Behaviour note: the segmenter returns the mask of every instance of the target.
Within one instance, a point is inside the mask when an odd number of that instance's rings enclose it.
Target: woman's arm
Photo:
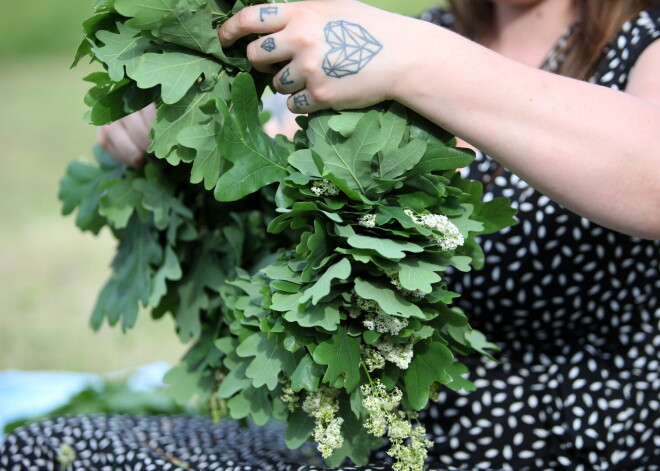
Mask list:
[[[627,93],[555,75],[519,64],[445,31],[441,31],[437,41],[431,41],[426,53],[437,59],[428,61],[432,66],[417,67],[418,73],[408,75],[409,89],[397,92],[398,100],[486,152],[540,191],[575,212],[597,223],[625,233],[647,238],[660,238],[660,72],[660,43],[649,48],[642,54],[631,76]]]
[[[297,112],[308,112],[324,108],[356,108],[387,99],[397,100],[488,153],[539,190],[575,212],[600,224],[628,234],[649,238],[660,238],[660,105],[659,88],[660,49],[652,45],[640,58],[629,83],[629,94],[540,71],[517,63],[437,26],[381,11],[354,1],[340,0],[313,0],[277,6],[264,14],[264,5],[248,8],[226,23],[218,33],[224,46],[251,32],[268,34],[248,46],[248,56],[258,70],[273,70],[273,64],[289,61],[274,77],[274,87],[284,93],[291,93],[289,108]],[[356,59],[363,51],[355,51],[356,41],[367,49],[368,60],[348,61],[350,74],[340,75],[331,67],[341,45]],[[337,25],[350,25],[346,28],[334,31]],[[264,47],[267,41],[276,48]]]

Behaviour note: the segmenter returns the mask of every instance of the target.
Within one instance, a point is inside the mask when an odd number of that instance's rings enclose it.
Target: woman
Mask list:
[[[454,2],[455,20],[439,11],[429,16],[470,36],[476,43],[442,28],[394,15],[348,0],[295,3],[268,10],[258,6],[243,10],[219,30],[220,41],[226,47],[249,32],[263,35],[248,46],[248,57],[258,70],[275,72],[274,89],[290,95],[287,106],[294,112],[362,107],[387,99],[399,101],[492,156],[482,156],[465,173],[486,183],[487,197],[509,196],[519,208],[520,225],[485,239],[486,271],[451,280],[473,325],[503,346],[500,365],[472,363],[473,378],[480,389],[466,396],[444,393],[426,419],[437,445],[432,452],[443,465],[523,469],[656,469],[660,462],[659,370],[660,312],[658,308],[660,244],[631,237],[660,239],[660,40],[660,9],[639,12],[651,4],[641,1],[502,0]],[[550,74],[539,67],[568,75]],[[267,41],[276,49],[260,47]],[[274,65],[287,62],[279,71]]]
[[[653,470],[660,466],[659,285],[660,242],[660,222],[660,40],[660,8],[651,1],[481,0],[454,2],[453,13],[430,11],[425,22],[387,13],[351,0],[312,0],[298,3],[248,7],[224,24],[218,35],[224,47],[253,32],[263,35],[248,46],[248,57],[258,70],[274,73],[274,88],[288,97],[290,111],[306,113],[325,108],[359,108],[387,99],[399,101],[485,152],[465,173],[486,184],[486,197],[508,196],[519,209],[519,225],[485,239],[486,269],[474,274],[455,275],[451,283],[474,326],[502,346],[499,364],[474,360],[470,366],[478,390],[467,395],[445,391],[424,419],[435,443],[432,467],[457,466],[479,469]],[[145,148],[144,134],[120,122],[101,133],[101,141],[118,154],[130,142],[134,157]]]

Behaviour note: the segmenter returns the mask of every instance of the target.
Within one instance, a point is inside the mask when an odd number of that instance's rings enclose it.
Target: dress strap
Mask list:
[[[620,32],[616,35],[606,48],[604,56],[596,72],[590,81],[594,83],[622,91],[626,88],[630,72],[643,51],[653,42],[660,37],[660,7],[654,7],[640,12],[638,16],[630,20],[623,25]]]
[[[567,27],[557,41],[551,50],[547,54],[543,63],[539,69],[555,73],[556,73],[565,59],[568,52],[569,40],[575,29],[575,25],[574,24]]]

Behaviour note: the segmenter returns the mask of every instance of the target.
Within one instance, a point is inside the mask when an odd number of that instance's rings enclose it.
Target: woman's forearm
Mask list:
[[[660,106],[625,93],[544,72],[512,61],[446,30],[425,24],[412,33],[423,46],[416,55],[418,63],[408,68],[399,82],[393,98],[448,129],[493,157],[541,192],[577,213],[607,227],[641,237],[660,238]]]

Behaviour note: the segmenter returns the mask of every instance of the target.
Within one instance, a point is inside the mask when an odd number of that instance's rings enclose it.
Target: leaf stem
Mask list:
[[[370,386],[373,386],[373,381],[371,377],[364,361],[360,361],[360,364],[363,368],[365,372],[369,382]]]

